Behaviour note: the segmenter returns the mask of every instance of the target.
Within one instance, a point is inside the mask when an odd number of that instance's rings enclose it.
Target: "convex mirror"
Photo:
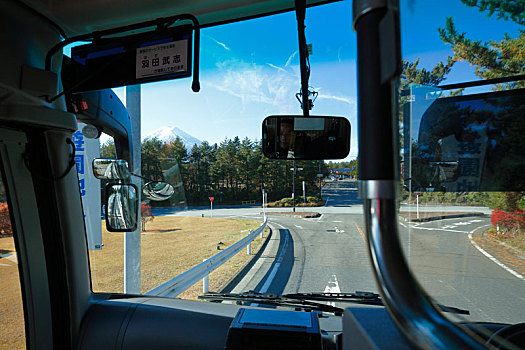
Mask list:
[[[109,232],[127,232],[136,230],[138,221],[138,196],[137,188],[131,184],[122,185],[119,184],[115,185],[108,185],[106,189],[106,227]]]
[[[346,118],[333,116],[312,116],[308,117],[289,115],[281,116],[270,116],[264,119],[262,127],[262,142],[263,152],[266,157],[273,159],[301,159],[310,160],[333,159],[343,159],[350,153],[350,123]]]
[[[174,187],[170,184],[166,182],[156,181],[152,181],[145,184],[142,189],[142,193],[149,199],[155,201],[161,201],[169,199],[173,195],[175,191]]]

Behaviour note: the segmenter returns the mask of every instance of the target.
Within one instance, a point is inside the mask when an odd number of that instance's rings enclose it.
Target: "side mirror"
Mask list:
[[[273,159],[301,159],[310,160],[333,159],[343,159],[350,153],[350,123],[346,118],[330,116],[312,116],[308,117],[287,115],[285,116],[269,116],[263,121],[262,128],[262,142],[263,152],[266,157]]]
[[[108,180],[129,180],[131,175],[128,166],[128,162],[124,160],[118,159],[93,159],[93,171],[94,175],[97,179]]]
[[[167,182],[157,181],[131,173],[129,170],[127,161],[119,159],[93,159],[93,169],[94,175],[97,179],[106,180],[123,180],[127,182],[132,175],[148,181],[142,188],[142,193],[149,199],[155,201],[162,201],[170,198],[174,194],[175,190],[173,186]]]
[[[109,232],[128,232],[136,230],[138,223],[138,212],[139,206],[136,186],[129,184],[124,185],[120,184],[106,186],[106,201],[105,205],[106,211],[106,227]]]
[[[169,199],[173,195],[175,191],[174,187],[170,184],[166,182],[154,181],[145,184],[142,189],[142,193],[149,199],[155,201],[161,201]]]

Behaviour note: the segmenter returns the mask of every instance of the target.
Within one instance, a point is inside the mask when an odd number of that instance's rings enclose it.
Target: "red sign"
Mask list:
[[[418,196],[422,194],[422,192],[414,192],[415,195]]]
[[[210,202],[213,202],[214,198],[215,197],[209,197]]]

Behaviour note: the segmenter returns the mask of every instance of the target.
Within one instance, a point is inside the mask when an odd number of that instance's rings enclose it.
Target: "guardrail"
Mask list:
[[[146,293],[146,295],[150,295],[170,297],[175,297],[189,288],[200,280],[207,277],[209,274],[231,258],[251,242],[255,237],[263,232],[267,224],[267,218],[260,227],[253,231],[245,237],[221,252],[206,260],[167,282],[157,287]]]

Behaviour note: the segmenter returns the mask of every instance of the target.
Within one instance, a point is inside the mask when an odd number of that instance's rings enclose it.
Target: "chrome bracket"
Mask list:
[[[399,181],[389,180],[359,180],[359,195],[361,199],[398,199]]]

